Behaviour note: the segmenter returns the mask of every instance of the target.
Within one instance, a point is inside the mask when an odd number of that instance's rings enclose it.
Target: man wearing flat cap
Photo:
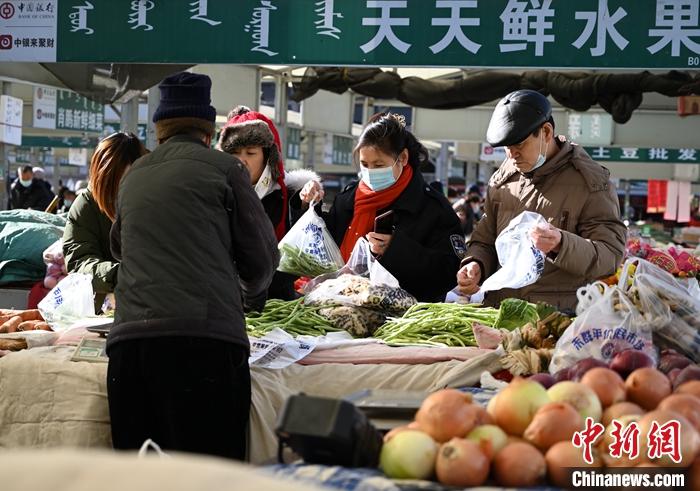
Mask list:
[[[494,241],[513,219],[525,211],[537,212],[548,221],[548,225],[533,228],[530,234],[534,245],[547,255],[544,273],[536,283],[516,290],[506,289],[486,293],[486,305],[497,305],[506,298],[519,298],[532,302],[546,302],[562,309],[575,310],[577,302],[576,289],[598,279],[613,274],[622,261],[626,242],[626,227],[620,219],[619,202],[614,187],[609,178],[609,171],[597,163],[580,147],[555,134],[551,105],[545,96],[533,90],[518,90],[503,98],[496,106],[487,131],[487,141],[494,147],[505,147],[506,159],[490,180],[485,205],[485,214],[476,226],[457,277],[460,290],[465,296],[475,293],[481,283],[500,267]]]
[[[260,310],[279,260],[276,235],[241,161],[233,156],[210,148],[215,126],[216,111],[210,104],[211,79],[203,74],[180,73],[167,78],[160,84],[161,102],[153,117],[159,145],[154,151],[138,159],[124,177],[119,189],[116,220],[111,231],[111,247],[115,258],[121,261],[116,292],[116,314],[107,342],[109,359],[107,384],[113,444],[116,449],[137,449],[149,438],[166,450],[208,454],[242,460],[246,455],[246,435],[250,406],[249,344],[243,310]]]

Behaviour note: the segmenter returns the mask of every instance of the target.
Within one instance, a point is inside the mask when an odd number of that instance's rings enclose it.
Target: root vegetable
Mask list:
[[[380,467],[388,477],[399,479],[429,479],[434,473],[438,446],[430,436],[423,432],[416,430],[401,431],[383,445],[380,457]]]
[[[464,487],[481,486],[486,480],[489,473],[489,460],[479,445],[473,441],[459,438],[454,438],[448,442],[442,445],[438,453],[436,464],[436,473],[439,482],[445,485]]]
[[[584,421],[578,411],[568,403],[557,402],[553,402],[544,405],[538,410],[530,424],[525,431],[523,436],[525,440],[534,445],[540,450],[545,452],[556,443],[562,441],[571,441],[574,433],[583,429],[584,425]]]
[[[624,401],[626,396],[626,391],[624,382],[620,376],[614,371],[608,368],[598,367],[592,369],[585,374],[581,380],[582,383],[592,389],[598,397],[603,408],[606,408],[618,402]]]
[[[471,403],[471,395],[452,389],[444,389],[432,394],[425,399],[416,415],[416,421],[420,427],[424,431],[439,443],[444,443],[455,437],[464,438],[476,425],[480,408]]]
[[[666,376],[655,368],[647,367],[638,369],[630,374],[625,383],[628,400],[637,404],[647,411],[655,409],[661,401],[671,393],[671,386],[670,382]]]
[[[550,387],[555,384],[555,379],[552,375],[545,373],[538,373],[528,377],[528,380],[536,381],[542,385],[546,390]]]
[[[569,376],[568,380],[579,382],[588,371],[600,367],[607,368],[608,364],[601,360],[594,358],[587,358],[579,361],[571,367],[569,369]]]
[[[674,369],[682,369],[692,364],[692,361],[686,357],[672,350],[664,350],[662,353],[659,361],[658,368],[662,373],[667,374]]]
[[[595,392],[586,385],[576,382],[566,381],[556,384],[548,390],[549,398],[554,402],[566,402],[573,406],[579,413],[585,422],[586,417],[591,417],[596,421],[600,421],[602,414],[602,406]]]
[[[20,316],[14,316],[1,325],[0,326],[0,333],[13,333],[17,331],[17,329],[23,321]]]
[[[549,478],[552,484],[558,487],[566,489],[572,486],[570,473],[572,468],[582,468],[586,467],[599,468],[603,465],[596,449],[593,449],[594,463],[590,465],[584,461],[581,449],[576,447],[569,441],[561,441],[552,446],[547,452],[545,456]]]
[[[646,353],[632,349],[628,349],[614,356],[610,364],[611,369],[619,373],[621,377],[625,378],[634,371],[640,368],[650,367],[654,367],[654,361]]]
[[[675,390],[676,393],[682,393],[694,395],[700,398],[700,381],[690,381],[678,386]]]
[[[479,445],[490,460],[492,460],[496,453],[497,453],[508,444],[508,436],[499,426],[487,424],[489,425],[484,425],[478,426],[471,431],[467,437],[467,439],[473,441]],[[486,442],[488,442],[488,446],[482,445]]]
[[[553,375],[556,384],[557,383],[563,381],[571,380],[570,379],[570,370],[569,368],[565,368],[560,370]]]
[[[510,435],[521,436],[534,417],[539,408],[549,402],[547,392],[539,383],[518,377],[499,393],[492,414],[497,425]]]
[[[658,408],[662,410],[674,411],[680,414],[687,419],[690,424],[698,431],[700,432],[700,398],[692,395],[679,393],[680,394],[673,394],[664,399],[659,405]]]
[[[623,416],[630,415],[644,415],[644,410],[636,404],[629,402],[620,402],[605,409],[602,418],[602,424],[607,427],[611,423],[613,419],[618,419]]]
[[[546,463],[542,454],[533,446],[527,443],[522,443],[516,442],[508,445],[495,455],[493,465],[494,475],[498,484],[507,487],[519,488],[533,486],[539,483],[544,477],[546,473]]]
[[[681,371],[677,376],[674,381],[674,388],[679,386],[689,381],[696,380],[700,380],[700,366],[696,365],[690,365],[681,370]]]

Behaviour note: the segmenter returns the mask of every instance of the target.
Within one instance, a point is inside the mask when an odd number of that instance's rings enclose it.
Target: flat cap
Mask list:
[[[537,91],[529,90],[516,90],[499,101],[492,115],[488,128],[486,138],[490,146],[499,147],[519,144],[544,123],[550,119],[552,110],[551,105],[546,97]]]

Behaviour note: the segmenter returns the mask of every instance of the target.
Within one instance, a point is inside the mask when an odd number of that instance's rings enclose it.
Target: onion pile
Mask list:
[[[689,364],[676,353],[666,352],[663,367],[667,374],[649,365],[651,358],[640,352],[626,351],[615,356],[610,369],[587,360],[573,371],[583,372],[579,382],[567,380],[555,383],[548,389],[543,388],[553,380],[550,376],[513,379],[511,383],[490,400],[487,409],[473,403],[470,395],[451,389],[441,390],[427,397],[411,424],[393,430],[386,435],[380,459],[381,466],[388,477],[408,479],[437,479],[442,485],[461,487],[483,486],[492,475],[490,482],[506,487],[525,487],[543,484],[545,475],[549,474],[549,484],[568,488],[571,468],[594,467],[692,467],[688,475],[691,482],[700,485],[700,380],[693,379],[700,367]],[[676,420],[680,425],[680,450],[683,459],[676,464],[668,454],[658,458],[648,456],[650,430]],[[619,428],[612,421],[618,422],[623,432],[634,422],[639,427],[639,456],[632,460],[624,451],[619,459],[610,456],[610,446],[616,440],[612,433]],[[605,430],[592,447],[594,462],[589,466],[583,459],[583,449],[573,446],[572,436],[585,428],[585,422],[588,417],[603,424]],[[673,393],[670,378],[674,372],[684,383],[676,385]],[[628,371],[626,380],[620,376]]]

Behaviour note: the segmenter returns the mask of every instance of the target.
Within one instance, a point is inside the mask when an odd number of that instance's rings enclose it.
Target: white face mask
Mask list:
[[[19,181],[22,186],[26,188],[30,186],[32,186],[31,185],[33,181],[32,179],[26,180],[20,179]]]
[[[266,165],[264,170],[254,188],[257,195],[260,200],[272,192],[275,188],[276,182],[273,181],[271,172],[270,167]]]
[[[542,143],[544,134],[544,130],[542,128],[540,131],[541,135],[540,142],[540,152],[534,166],[529,172],[531,172],[542,166],[546,161],[546,155],[548,148],[548,142],[545,146],[545,149],[543,154],[542,151]]]

